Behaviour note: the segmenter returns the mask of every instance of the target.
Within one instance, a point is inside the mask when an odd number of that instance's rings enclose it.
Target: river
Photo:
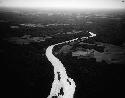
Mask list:
[[[54,80],[52,84],[52,87],[50,93],[47,98],[73,98],[74,96],[76,85],[74,80],[69,77],[68,76],[66,72],[66,70],[64,66],[59,59],[54,56],[52,52],[54,47],[55,46],[61,44],[62,44],[66,43],[71,42],[79,39],[77,38],[75,39],[74,39],[60,43],[49,46],[46,50],[46,56],[51,63],[54,68]],[[89,37],[93,37],[97,35],[96,34],[89,32],[91,36],[89,36]],[[86,38],[88,39],[88,37],[87,37],[83,37]]]

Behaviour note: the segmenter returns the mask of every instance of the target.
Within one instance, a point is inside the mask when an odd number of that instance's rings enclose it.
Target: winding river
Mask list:
[[[47,98],[73,98],[74,96],[76,85],[74,81],[74,80],[67,76],[66,70],[65,68],[59,59],[55,57],[52,53],[52,51],[54,47],[55,46],[57,45],[66,43],[71,42],[79,39],[77,38],[75,39],[74,39],[60,43],[49,46],[46,50],[46,56],[53,66],[54,68],[54,80],[52,84],[52,87],[50,93]],[[93,33],[89,32],[91,36],[88,36],[91,37],[97,36]],[[83,37],[86,38],[88,39],[88,37],[87,37]]]

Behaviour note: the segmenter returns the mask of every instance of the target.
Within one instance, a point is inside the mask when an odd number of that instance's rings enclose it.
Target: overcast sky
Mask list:
[[[53,7],[58,8],[124,8],[125,10],[125,4],[124,0],[0,0],[0,6],[15,7],[50,7],[50,8],[52,7],[55,8]]]

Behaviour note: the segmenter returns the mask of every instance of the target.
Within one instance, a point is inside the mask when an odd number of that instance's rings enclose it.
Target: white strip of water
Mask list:
[[[46,55],[49,61],[50,61],[54,68],[54,80],[52,84],[52,89],[51,87],[50,95],[46,98],[73,98],[74,96],[76,86],[75,82],[71,78],[67,76],[66,70],[65,68],[59,59],[55,57],[52,53],[52,51],[54,47],[55,46],[57,45],[66,43],[71,42],[79,39],[77,38],[75,39],[74,39],[60,43],[53,45],[49,46],[46,50]],[[92,35],[88,37],[93,37],[97,35],[95,34],[90,32],[88,32]],[[86,37],[87,39],[89,38],[87,37]]]

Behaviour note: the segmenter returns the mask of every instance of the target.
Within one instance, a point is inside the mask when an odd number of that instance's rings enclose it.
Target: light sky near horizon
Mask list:
[[[121,8],[125,9],[125,4],[124,0],[0,0],[0,6],[5,7],[26,7],[37,8],[41,7],[48,8],[78,8],[82,9],[87,8],[110,8],[108,9],[112,8],[110,9],[114,8],[112,9],[117,8],[115,9],[120,8]]]

